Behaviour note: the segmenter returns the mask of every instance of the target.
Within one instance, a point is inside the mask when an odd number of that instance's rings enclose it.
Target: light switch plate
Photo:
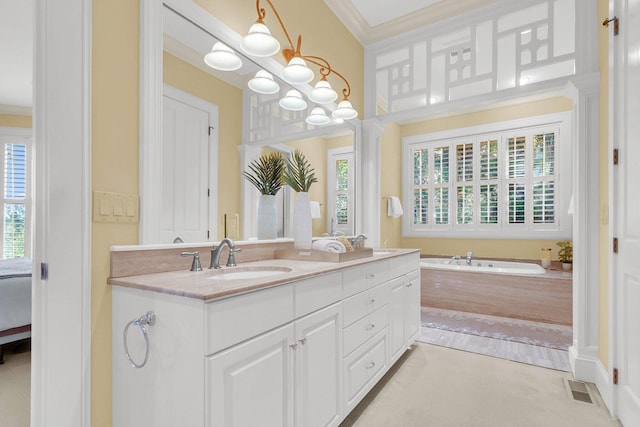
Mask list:
[[[138,195],[95,191],[93,193],[93,222],[100,222],[127,223],[137,223],[139,220],[139,200]]]
[[[237,239],[240,237],[239,228],[239,214],[228,214],[224,217],[226,217],[226,231],[227,237],[233,239]]]

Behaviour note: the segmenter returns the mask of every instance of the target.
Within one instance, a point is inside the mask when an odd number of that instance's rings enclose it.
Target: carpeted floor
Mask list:
[[[572,342],[572,330],[570,326],[557,325],[484,315],[464,312],[422,307],[421,314],[423,327],[498,339],[563,350],[567,350]]]
[[[572,379],[572,374],[462,351],[417,342],[342,423],[342,427],[571,427],[620,427],[619,423],[610,416],[593,385],[589,385],[596,404],[589,405],[571,400],[563,379]]]
[[[4,364],[0,365],[0,426],[5,427],[28,427],[30,424],[30,364],[31,355],[29,343],[25,342],[19,342],[6,345],[4,355]]]

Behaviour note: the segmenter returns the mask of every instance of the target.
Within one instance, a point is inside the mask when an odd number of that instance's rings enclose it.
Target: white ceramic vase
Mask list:
[[[258,206],[258,219],[257,236],[259,240],[268,240],[277,238],[277,214],[276,195],[268,195],[262,194],[260,198]]]
[[[309,195],[307,192],[299,192],[294,206],[294,249],[310,250],[312,242],[312,219],[310,206]]]

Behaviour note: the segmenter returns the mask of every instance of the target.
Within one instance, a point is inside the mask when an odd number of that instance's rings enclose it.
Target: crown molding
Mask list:
[[[16,115],[27,116],[32,116],[33,112],[31,106],[22,106],[6,105],[0,104],[0,114]]]
[[[327,5],[361,44],[366,45],[398,35],[414,29],[432,24],[496,2],[501,0],[464,0],[466,1],[447,0],[419,10],[415,12],[392,20],[374,27],[370,27],[359,13],[351,1],[339,0],[324,0]]]

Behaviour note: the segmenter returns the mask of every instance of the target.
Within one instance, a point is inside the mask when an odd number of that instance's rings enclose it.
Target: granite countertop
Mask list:
[[[323,274],[341,270],[345,268],[361,265],[420,251],[416,249],[391,249],[386,248],[374,250],[374,256],[343,262],[322,262],[281,259],[272,259],[241,263],[236,267],[225,267],[215,270],[205,268],[201,272],[192,272],[187,269],[158,273],[112,278],[108,278],[108,283],[112,285],[139,289],[204,300],[212,300],[237,294],[287,283]],[[248,270],[258,268],[268,270],[291,269],[285,272],[271,276],[252,278],[230,279],[212,279],[211,277],[227,272]]]

